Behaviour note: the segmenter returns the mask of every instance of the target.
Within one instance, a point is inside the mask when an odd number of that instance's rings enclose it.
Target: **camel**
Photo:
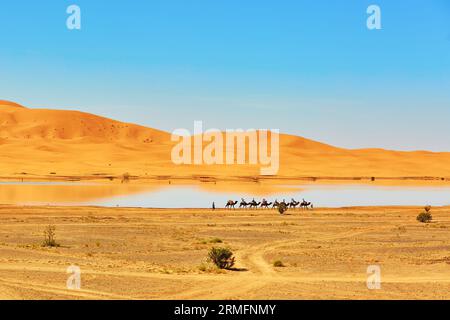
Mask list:
[[[250,203],[247,203],[243,198],[241,198],[241,202],[240,203],[239,208],[248,208],[246,207],[250,205]]]
[[[284,214],[284,213],[288,208],[288,204],[284,199],[282,200],[284,201],[280,202],[276,199],[274,203],[273,204],[272,208],[277,208],[280,214]]]
[[[301,203],[299,201],[295,201],[292,197],[290,204],[289,202],[289,207],[292,208],[296,209],[295,208]]]
[[[237,201],[229,200],[226,205],[225,208],[231,209],[231,208],[235,209],[235,205],[239,202]]]
[[[286,202],[284,198],[283,201],[279,204],[282,205],[283,205],[287,208],[289,205],[290,204]]]
[[[262,202],[257,202],[253,199],[250,203],[249,206],[250,204],[250,209],[254,208],[257,209],[257,208],[261,203]]]
[[[267,209],[269,209],[269,206],[272,205],[272,202],[267,202],[267,200],[265,199],[263,199],[261,204],[261,208],[263,208],[263,207]]]
[[[300,205],[301,208],[304,209],[309,209],[310,206],[312,210],[313,206],[311,202],[304,201],[306,200],[304,198],[302,202]]]
[[[277,199],[276,199],[272,206],[272,208],[277,208],[280,204]]]

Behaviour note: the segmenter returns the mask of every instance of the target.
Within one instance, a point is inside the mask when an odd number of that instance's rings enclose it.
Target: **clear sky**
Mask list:
[[[205,128],[272,128],[339,146],[352,148],[375,147],[406,150],[424,149],[450,152],[450,2],[446,0],[326,0],[244,0],[142,0],[122,1],[88,0],[58,1],[44,0],[34,1],[2,1],[0,9],[0,99],[14,100],[27,106],[80,110],[170,131],[179,128],[193,129],[193,120],[203,120]],[[82,29],[73,31],[66,29],[67,7],[76,3],[81,9]],[[371,3],[381,6],[382,30],[368,30],[366,9]]]

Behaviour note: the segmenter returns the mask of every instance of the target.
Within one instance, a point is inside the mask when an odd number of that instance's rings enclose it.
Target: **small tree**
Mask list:
[[[127,172],[123,174],[122,177],[122,183],[125,182],[129,182],[129,181],[131,177],[131,175]]]
[[[280,203],[278,206],[278,210],[280,214],[283,214],[288,209],[286,204],[284,203]]]
[[[284,265],[282,261],[280,260],[276,260],[275,262],[274,260],[273,266],[276,267],[284,267]]]
[[[218,267],[218,268],[223,269],[230,269],[234,266],[235,262],[235,259],[231,250],[227,248],[223,248],[219,247],[218,248],[212,247],[214,248],[211,248],[208,255],[208,259]]]
[[[424,208],[424,212],[420,213],[417,217],[416,219],[420,222],[424,223],[428,223],[432,221],[431,206],[427,206]]]
[[[55,239],[55,235],[56,227],[53,225],[48,225],[44,231],[44,241],[42,245],[42,246],[47,247],[59,247],[59,245],[56,241]]]

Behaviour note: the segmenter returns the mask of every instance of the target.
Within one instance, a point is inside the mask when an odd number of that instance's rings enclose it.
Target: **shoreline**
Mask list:
[[[332,212],[346,210],[351,211],[370,210],[368,211],[385,210],[422,210],[425,206],[417,205],[391,205],[369,206],[355,206],[333,207],[315,207],[312,209],[304,210],[299,208],[293,209],[289,209],[283,214],[279,214],[276,209],[245,209],[239,208],[234,209],[216,208],[214,211],[210,208],[169,208],[147,207],[126,207],[87,205],[49,205],[26,205],[0,204],[0,214],[3,209],[11,208],[18,210],[44,210],[48,209],[75,210],[79,209],[83,211],[91,209],[98,209],[101,211],[127,211],[131,210],[135,213],[140,211],[143,213],[156,213],[165,212],[181,214],[187,213],[192,214],[209,215],[238,214],[243,214],[253,216],[258,213],[265,215],[269,215],[273,217],[300,216],[303,214],[312,214],[324,212]],[[450,210],[450,205],[444,205],[440,206],[433,206],[432,209],[439,210]]]
[[[189,175],[185,176],[165,175],[139,176],[130,175],[126,177],[122,175],[105,175],[101,174],[95,175],[43,175],[25,174],[23,175],[0,176],[0,182],[81,182],[85,181],[108,182],[118,181],[137,182],[147,182],[151,183],[160,182],[171,182],[171,181],[184,183],[188,182],[197,183],[237,182],[260,183],[274,183],[272,184],[307,182],[333,182],[337,183],[360,182],[368,183],[381,182],[417,182],[421,183],[428,182],[439,182],[450,185],[450,177],[424,176],[384,177],[356,176],[351,177],[341,176],[246,176],[226,176],[204,175]]]

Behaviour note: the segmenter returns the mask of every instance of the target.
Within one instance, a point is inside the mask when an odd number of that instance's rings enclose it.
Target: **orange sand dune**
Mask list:
[[[0,136],[3,139],[15,139],[23,141],[28,139],[69,140],[82,139],[82,143],[91,142],[106,142],[111,141],[115,142],[120,141],[137,143],[141,142],[143,143],[160,142],[167,139],[168,134],[161,131],[140,126],[116,121],[83,112],[62,110],[30,109],[24,107],[17,104],[0,100]]]
[[[219,179],[228,178],[244,179],[257,177],[260,173],[260,167],[253,165],[187,165],[175,166],[171,160],[171,151],[174,143],[170,141],[169,133],[133,124],[129,124],[90,114],[76,111],[39,109],[29,109],[14,103],[0,100],[0,176],[7,178],[75,178],[119,176],[126,172],[134,176],[144,178],[188,178],[204,179],[211,177]],[[334,147],[296,136],[281,134],[280,139],[280,170],[276,178],[290,178],[311,177],[324,178],[363,177],[392,178],[433,177],[450,179],[450,152],[436,153],[423,151],[413,152],[390,151],[379,149],[352,150]]]

